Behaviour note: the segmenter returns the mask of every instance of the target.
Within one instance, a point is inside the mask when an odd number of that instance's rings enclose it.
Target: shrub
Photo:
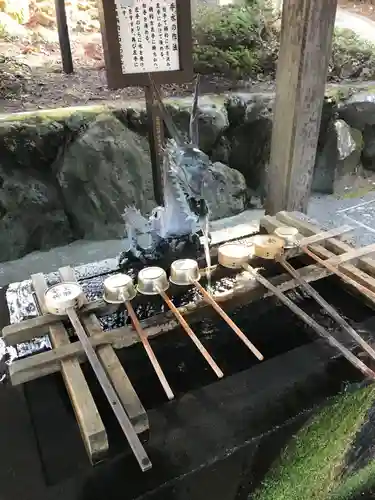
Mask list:
[[[329,73],[330,80],[339,80],[343,78],[357,78],[363,76],[372,80],[375,76],[375,46],[372,44],[360,38],[353,32],[347,29],[336,29],[332,45],[332,52]]]
[[[25,91],[27,87],[27,81],[30,75],[30,68],[27,66],[19,62],[14,58],[0,55],[0,99],[4,99],[14,97]]]
[[[199,9],[193,25],[194,42],[193,51],[195,70],[202,74],[218,74],[226,77],[235,78],[269,79],[275,77],[279,45],[279,25],[275,13],[266,0],[246,0],[245,4],[222,7],[207,7]],[[363,77],[369,79],[375,78],[375,46],[361,39],[349,30],[336,29],[333,41],[331,59],[328,78],[333,81],[337,80]]]
[[[247,0],[249,5],[240,5],[221,7],[206,7],[198,10],[198,14],[193,24],[194,42],[193,54],[196,72],[204,73],[217,73],[235,77],[246,76],[254,77],[260,73],[274,73],[277,50],[277,33],[272,26],[273,20],[272,10],[262,0]]]

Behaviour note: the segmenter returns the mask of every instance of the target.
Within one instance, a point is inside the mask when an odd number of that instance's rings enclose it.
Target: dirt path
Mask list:
[[[375,43],[375,21],[372,19],[358,13],[354,12],[350,9],[350,10],[340,7],[337,9],[336,20],[336,27],[353,30],[358,36],[372,43]]]
[[[29,35],[13,41],[0,41],[0,56],[16,58],[18,62],[25,64],[27,81],[24,90],[15,98],[0,99],[0,114],[40,109],[84,105],[103,104],[107,102],[141,99],[145,96],[141,88],[129,88],[113,92],[107,88],[103,59],[101,35],[94,30],[88,33],[71,33],[71,42],[75,71],[74,75],[64,75],[61,70],[60,53],[56,29],[39,26],[31,39]],[[262,92],[274,90],[274,82],[233,81],[233,80],[210,76],[203,79],[201,93],[224,93],[232,91]],[[357,34],[375,43],[375,22],[343,8],[338,8],[336,26],[353,29]],[[181,86],[174,85],[163,88],[165,96],[191,95],[192,84]]]

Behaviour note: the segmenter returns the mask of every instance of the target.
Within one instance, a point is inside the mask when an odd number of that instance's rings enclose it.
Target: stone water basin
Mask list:
[[[84,371],[108,432],[110,443],[110,455],[105,462],[92,468],[87,460],[69,401],[60,375],[55,374],[24,385],[25,402],[34,430],[37,447],[36,458],[42,465],[43,472],[41,482],[49,488],[73,483],[74,497],[84,500],[107,497],[113,499],[203,499],[203,492],[210,492],[209,498],[240,500],[256,491],[260,498],[273,498],[262,484],[263,477],[279,477],[271,465],[282,449],[299,437],[310,418],[319,418],[319,412],[341,401],[331,403],[331,396],[344,397],[343,408],[351,396],[355,402],[355,428],[360,432],[365,408],[371,408],[371,393],[362,393],[373,389],[364,387],[361,375],[321,341],[287,310],[271,297],[233,309],[230,314],[266,358],[262,363],[257,360],[218,316],[212,315],[193,324],[193,328],[224,372],[226,377],[219,382],[181,329],[176,328],[152,340],[152,346],[177,398],[169,404],[140,344],[117,352],[149,416],[150,434],[146,446],[154,466],[150,474],[141,474],[88,366],[83,364]],[[334,279],[324,279],[313,286],[355,326],[361,325],[368,333],[372,331],[371,320],[373,313],[358,300],[347,294]],[[294,292],[289,295],[319,322],[332,331],[336,326],[314,302],[299,292]],[[81,284],[91,300],[100,296],[104,278],[112,269],[94,276],[79,275]],[[141,297],[135,307],[141,319],[165,311],[165,306],[157,297],[145,302]],[[31,283],[24,283],[17,291],[18,302],[9,300],[15,290],[8,289],[8,303],[19,303],[21,296],[25,314],[32,315],[33,309],[28,290]],[[196,299],[195,289],[170,289],[170,294],[178,306]],[[100,318],[105,330],[123,324],[126,318],[120,313]],[[224,290],[233,285],[234,276],[225,271],[225,277],[215,276],[214,285]],[[49,348],[44,339],[37,345],[26,344],[18,351],[22,357],[36,348]],[[353,435],[353,449],[348,442],[345,457],[351,464],[358,453]],[[49,275],[49,285],[56,281],[56,275]],[[326,422],[322,434],[328,439]],[[266,274],[274,274],[276,269],[268,269]],[[331,414],[331,426],[336,422]],[[11,312],[15,319],[15,307]],[[368,466],[369,460],[361,465]]]

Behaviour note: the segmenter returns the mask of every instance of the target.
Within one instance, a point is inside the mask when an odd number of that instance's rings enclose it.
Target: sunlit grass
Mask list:
[[[329,404],[322,409],[297,433],[282,454],[279,461],[267,475],[262,485],[252,497],[253,500],[330,500],[334,498],[346,498],[333,496],[339,490],[341,474],[343,469],[345,456],[350,447],[356,434],[365,420],[369,408],[375,400],[375,387],[371,386],[352,393],[345,393],[338,396]]]
[[[373,460],[365,467],[361,470],[355,473],[348,477],[336,491],[331,495],[330,500],[351,500],[354,495],[358,495],[360,493],[364,490],[367,490],[375,485],[375,460]]]

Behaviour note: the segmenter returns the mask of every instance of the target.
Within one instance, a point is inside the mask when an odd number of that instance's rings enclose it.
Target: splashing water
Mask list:
[[[207,281],[207,290],[209,293],[212,291],[211,282],[211,259],[209,245],[209,215],[207,214],[201,221],[201,228],[203,235],[202,240],[203,238],[203,246],[205,255],[207,271],[206,275]]]

